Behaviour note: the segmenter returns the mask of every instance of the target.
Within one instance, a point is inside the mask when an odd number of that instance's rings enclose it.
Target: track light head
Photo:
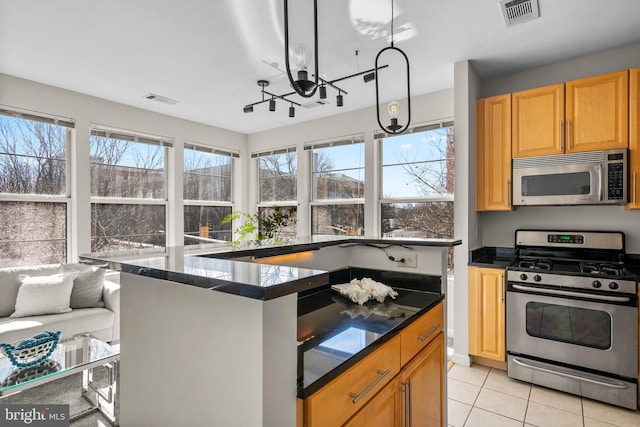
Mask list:
[[[246,105],[243,110],[244,110],[244,113],[249,113],[253,112],[253,105]]]
[[[319,87],[319,98],[322,99],[326,99],[327,95],[327,92],[326,87],[324,84]]]
[[[371,82],[371,81],[375,80],[376,77],[375,72],[371,72],[371,73],[364,74],[363,79],[365,83]]]
[[[343,96],[340,92],[337,96],[336,100],[336,104],[338,107],[342,107],[343,105]]]
[[[293,105],[292,104],[289,108],[289,117],[293,118],[294,116],[295,118],[295,109]]]
[[[272,98],[269,102],[269,111],[274,112],[272,111],[276,111],[276,102],[274,98]]]

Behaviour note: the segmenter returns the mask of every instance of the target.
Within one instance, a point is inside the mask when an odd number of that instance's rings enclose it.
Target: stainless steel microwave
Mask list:
[[[542,205],[575,205],[626,204],[628,195],[628,149],[623,149],[607,150],[513,159],[512,163],[513,183],[513,206]]]

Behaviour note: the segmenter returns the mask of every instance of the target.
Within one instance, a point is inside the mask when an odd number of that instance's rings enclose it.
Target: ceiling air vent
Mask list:
[[[330,103],[326,100],[322,99],[317,99],[319,100],[314,100],[307,103],[300,105],[304,108],[309,109],[314,108],[320,106],[329,104]]]
[[[513,26],[522,23],[535,19],[539,17],[539,13],[538,0],[502,0],[500,4],[503,16],[507,27]]]
[[[144,96],[147,99],[152,100],[169,105],[173,105],[178,103],[179,101],[162,96],[156,94],[150,93]]]

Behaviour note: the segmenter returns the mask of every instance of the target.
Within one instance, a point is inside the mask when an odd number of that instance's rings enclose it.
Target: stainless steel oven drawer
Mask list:
[[[507,355],[508,368],[508,377],[555,389],[635,410],[637,410],[638,392],[636,383],[597,375],[590,373],[529,359],[525,357],[513,355]]]

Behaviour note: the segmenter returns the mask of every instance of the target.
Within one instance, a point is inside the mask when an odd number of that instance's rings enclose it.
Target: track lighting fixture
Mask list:
[[[327,93],[325,84],[322,84],[319,89],[319,98],[322,99],[326,99],[327,97]]]
[[[370,72],[372,73],[365,74],[363,77],[364,82],[367,83],[374,80],[375,78],[375,72]]]
[[[341,91],[339,91],[339,93],[336,98],[336,104],[338,107],[342,107],[343,105],[343,96]]]
[[[249,113],[253,112],[253,105],[246,105],[244,108],[244,113]]]
[[[411,118],[410,78],[409,65],[409,61],[407,55],[400,49],[394,46],[393,20],[394,16],[394,0],[391,0],[391,41],[390,46],[382,49],[377,55],[375,61],[375,76],[374,76],[376,84],[376,108],[378,124],[384,132],[394,134],[401,133],[407,130],[410,124]],[[377,72],[379,68],[378,65],[379,60],[383,53],[393,50],[401,54],[404,59],[406,66],[407,100],[408,107],[407,112],[407,123],[403,126],[398,124],[398,114],[400,110],[400,106],[398,102],[394,101],[388,105],[388,112],[390,116],[390,123],[387,127],[383,125],[380,116],[379,85],[379,80]]]
[[[269,111],[273,112],[276,111],[276,103],[275,98],[272,98],[269,102]]]
[[[295,118],[295,108],[292,103],[291,106],[289,108],[289,117],[293,118],[294,116]]]

